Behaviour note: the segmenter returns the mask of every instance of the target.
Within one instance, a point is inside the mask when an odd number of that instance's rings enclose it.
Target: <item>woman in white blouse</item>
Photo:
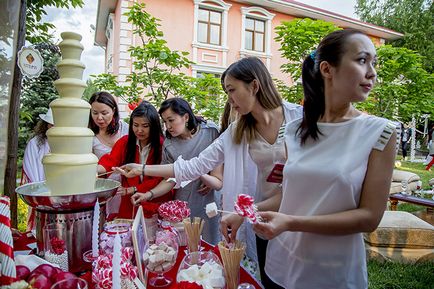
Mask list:
[[[42,160],[46,154],[50,153],[50,149],[46,134],[49,128],[53,127],[54,123],[51,107],[46,114],[39,114],[40,119],[37,123],[34,129],[34,136],[30,140],[26,146],[23,158],[22,170],[21,185],[28,183],[39,182],[45,181],[45,175]],[[32,230],[35,224],[34,221],[35,213],[34,209],[29,207],[27,226],[27,230]]]
[[[128,134],[128,124],[121,120],[120,119],[118,107],[115,99],[109,92],[95,92],[89,100],[91,108],[89,119],[89,127],[95,134],[93,141],[93,153],[100,159],[105,154],[110,152],[114,144],[119,139],[123,136]]]
[[[175,177],[178,184],[187,180],[192,180],[210,171],[219,165],[224,163],[223,186],[221,190],[223,202],[223,210],[233,211],[236,198],[239,193],[248,194],[254,196],[258,210],[278,210],[281,197],[281,188],[279,184],[267,182],[267,178],[274,166],[284,156],[285,152],[281,133],[286,123],[302,116],[302,107],[282,100],[265,65],[258,57],[247,57],[239,60],[228,67],[223,74],[221,80],[223,88],[227,94],[229,103],[239,116],[211,145],[200,153],[198,157],[185,160],[181,157],[172,164],[164,165],[142,166],[135,164],[130,164],[122,167],[126,176],[132,176],[143,173],[150,176]],[[221,232],[228,241],[233,241],[237,238],[247,242],[246,254],[252,259],[259,262],[260,269],[264,267],[265,259],[266,241],[257,239],[249,223],[243,225],[243,218],[233,214],[223,215],[220,225]],[[266,282],[264,272],[261,271],[262,283]],[[265,288],[272,288],[265,283]]]
[[[253,226],[258,235],[270,240],[268,245],[265,271],[272,281],[285,288],[308,288],[359,289],[368,287],[365,249],[362,232],[371,232],[378,226],[386,206],[394,162],[396,137],[395,126],[385,119],[365,114],[355,108],[351,103],[365,101],[376,80],[376,50],[369,37],[357,30],[345,29],[331,33],[323,39],[316,50],[304,60],[302,74],[304,93],[304,117],[288,124],[285,131],[287,158],[283,173],[282,199],[279,212],[259,212],[264,221]]]
[[[92,152],[100,159],[105,154],[110,153],[115,143],[122,137],[128,134],[129,127],[127,123],[120,119],[118,106],[116,100],[110,93],[102,91],[103,92],[95,92],[89,100],[91,107],[89,118],[89,123],[88,127],[96,134],[93,139]],[[120,196],[116,195],[106,204],[106,211],[108,215],[118,212],[120,204]],[[109,175],[110,179],[121,181],[121,177],[118,173]]]

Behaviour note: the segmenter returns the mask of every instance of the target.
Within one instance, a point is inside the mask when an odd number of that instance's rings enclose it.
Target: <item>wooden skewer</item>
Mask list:
[[[116,172],[114,170],[100,174],[97,175],[98,177],[110,174]]]

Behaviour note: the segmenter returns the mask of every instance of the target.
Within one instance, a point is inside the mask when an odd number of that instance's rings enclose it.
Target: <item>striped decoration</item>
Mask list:
[[[4,196],[0,196],[0,262],[1,266],[0,271],[0,279],[1,289],[6,288],[15,280],[16,276],[16,270],[13,251],[13,241],[11,229],[10,216],[10,202],[9,197]]]

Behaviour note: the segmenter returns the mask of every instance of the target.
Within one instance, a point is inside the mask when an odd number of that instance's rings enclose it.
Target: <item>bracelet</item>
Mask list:
[[[154,192],[151,190],[147,191],[151,194],[151,197],[147,200],[149,201],[153,199],[154,197]]]
[[[133,188],[133,193],[134,195],[137,191],[137,188],[135,186],[131,188]]]
[[[142,177],[145,177],[145,169],[146,163],[143,163],[142,170]]]

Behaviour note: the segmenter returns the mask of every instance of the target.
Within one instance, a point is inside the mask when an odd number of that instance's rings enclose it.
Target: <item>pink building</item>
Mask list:
[[[146,10],[155,17],[161,19],[161,29],[170,49],[190,52],[189,58],[195,63],[189,70],[184,72],[195,77],[203,73],[221,74],[227,66],[241,57],[250,56],[256,56],[262,59],[274,77],[288,83],[292,82],[289,77],[280,71],[280,67],[285,61],[278,50],[280,45],[274,40],[275,36],[274,28],[284,21],[289,21],[294,18],[306,18],[319,19],[334,23],[341,27],[359,29],[370,35],[376,44],[382,44],[386,40],[391,40],[403,37],[400,33],[378,26],[290,0],[159,0],[137,0],[146,3]],[[132,26],[123,15],[135,1],[127,0],[100,0],[98,8],[95,41],[98,45],[106,47],[105,68],[106,72],[117,75],[119,82],[123,82],[132,69],[131,58],[127,51],[130,45],[135,45],[135,41],[132,31]]]

